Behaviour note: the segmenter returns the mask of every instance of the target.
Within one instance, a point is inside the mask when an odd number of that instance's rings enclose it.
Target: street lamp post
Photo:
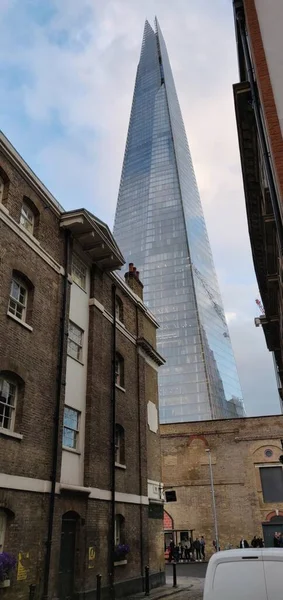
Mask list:
[[[218,528],[217,520],[216,507],[215,497],[214,484],[213,475],[212,464],[211,453],[210,449],[206,449],[207,454],[208,452],[209,460],[210,481],[211,485],[212,505],[213,512],[214,526],[215,534],[216,550],[218,553],[219,549]]]

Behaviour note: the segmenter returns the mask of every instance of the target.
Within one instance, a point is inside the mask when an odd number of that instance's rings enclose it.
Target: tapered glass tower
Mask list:
[[[155,32],[146,21],[137,74],[114,226],[114,235],[127,261],[134,262],[140,272],[144,287],[144,300],[155,315],[160,324],[158,335],[158,350],[166,360],[166,365],[161,368],[159,376],[160,421],[164,423],[244,416],[241,390],[224,312],[190,153],[165,43],[157,20]]]

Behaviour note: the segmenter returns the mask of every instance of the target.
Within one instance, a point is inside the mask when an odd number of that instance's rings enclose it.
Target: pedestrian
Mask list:
[[[273,543],[274,547],[279,547],[280,539],[280,534],[279,532],[275,532],[274,534]]]
[[[169,549],[169,562],[172,562],[172,560],[174,556],[174,543],[173,539],[170,540]]]
[[[246,540],[242,537],[240,541],[240,546],[238,547],[243,548],[249,548],[249,544],[248,544],[247,540]]]
[[[254,548],[257,548],[258,546],[258,539],[255,534],[251,542],[251,546]]]
[[[205,540],[204,536],[201,536],[200,540],[201,550],[201,555],[203,560],[205,560]]]
[[[194,542],[194,548],[196,552],[196,562],[201,561],[201,545],[198,536]]]
[[[264,543],[262,538],[258,538],[258,546],[256,547],[262,548],[264,547]]]

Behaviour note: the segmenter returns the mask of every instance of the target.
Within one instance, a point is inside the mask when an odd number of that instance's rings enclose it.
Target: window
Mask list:
[[[11,430],[14,428],[15,412],[17,396],[17,384],[5,377],[0,377],[0,428]]]
[[[2,202],[4,191],[4,182],[1,176],[0,177],[0,202]]]
[[[124,429],[121,425],[117,424],[116,423],[115,430],[115,462],[121,465],[125,465],[125,442]]]
[[[264,502],[283,502],[283,471],[281,466],[276,467],[266,467],[260,468],[260,474],[262,487],[263,497]]]
[[[63,446],[74,449],[77,449],[78,445],[79,423],[79,419],[80,413],[76,410],[69,407],[65,406],[64,410],[63,433]]]
[[[34,214],[30,207],[24,202],[21,208],[20,223],[29,233],[33,234],[34,230],[34,225],[35,219]]]
[[[115,546],[117,546],[124,543],[124,518],[121,514],[117,514],[115,517]]]
[[[27,320],[26,319],[27,299],[28,295],[27,288],[21,280],[13,278],[11,284],[10,296],[9,303],[8,312],[23,321]]]
[[[270,449],[266,449],[264,453],[267,458],[271,458],[273,455],[273,451]]]
[[[120,321],[121,322],[123,322],[123,304],[121,299],[117,296],[116,297],[116,309],[115,307],[116,313],[116,319]]]
[[[72,276],[73,282],[80,286],[81,288],[85,290],[86,286],[86,268],[84,264],[80,261],[80,259],[74,256],[72,260]]]
[[[3,552],[4,546],[5,534],[6,530],[7,516],[5,511],[1,509],[0,510],[0,553]]]
[[[69,320],[68,341],[68,354],[79,361],[82,361],[82,354],[83,334],[83,330]]]
[[[124,388],[124,382],[125,384],[124,377],[124,360],[122,356],[120,354],[116,353],[115,371],[116,379],[116,385],[120,385],[119,386]]]

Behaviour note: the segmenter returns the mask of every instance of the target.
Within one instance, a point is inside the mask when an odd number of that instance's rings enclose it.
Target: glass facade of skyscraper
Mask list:
[[[167,52],[157,20],[155,32],[146,21],[137,74],[114,227],[114,235],[127,261],[134,263],[140,272],[144,287],[144,300],[155,315],[160,324],[158,335],[158,350],[166,360],[166,364],[159,371],[160,422],[164,423],[244,416],[241,390],[214,266],[204,218],[183,122]]]

